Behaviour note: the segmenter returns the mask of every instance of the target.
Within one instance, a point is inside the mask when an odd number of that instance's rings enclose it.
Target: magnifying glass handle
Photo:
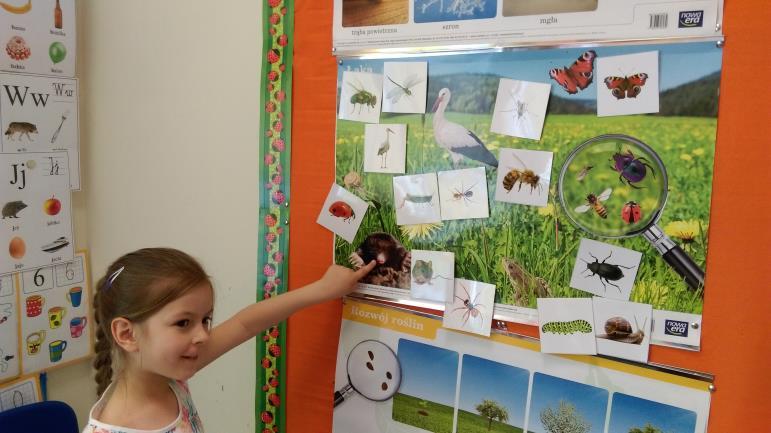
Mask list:
[[[658,226],[654,225],[644,232],[644,236],[656,249],[662,256],[665,262],[669,264],[685,281],[688,286],[694,290],[698,290],[703,289],[704,281],[704,271],[692,260],[690,256],[686,253],[668,237],[663,232]]]
[[[343,388],[338,391],[335,391],[334,396],[334,403],[333,407],[337,406],[345,400],[346,396],[352,392],[353,390],[352,386],[350,384],[346,384]]]

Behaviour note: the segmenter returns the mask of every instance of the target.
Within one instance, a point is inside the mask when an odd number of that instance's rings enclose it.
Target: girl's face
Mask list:
[[[177,380],[187,380],[195,374],[199,365],[197,359],[201,346],[208,340],[213,312],[213,289],[207,281],[192,288],[182,296],[166,305],[138,326],[140,332],[138,336],[139,351],[138,356],[138,367],[146,371]]]

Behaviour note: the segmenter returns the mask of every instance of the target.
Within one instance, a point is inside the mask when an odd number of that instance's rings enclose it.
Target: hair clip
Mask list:
[[[107,280],[105,284],[104,289],[107,289],[111,287],[113,283],[124,269],[126,269],[124,265],[110,275]]]

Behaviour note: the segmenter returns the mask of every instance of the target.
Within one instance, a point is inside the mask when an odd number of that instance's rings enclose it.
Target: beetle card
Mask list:
[[[383,112],[396,113],[426,113],[427,62],[384,62],[384,85]]]
[[[365,124],[364,157],[364,172],[387,173],[404,173],[405,171],[407,126],[403,124]]]
[[[317,219],[317,223],[330,230],[350,243],[353,241],[366,212],[368,207],[368,203],[336,184],[333,184]]]
[[[370,123],[378,123],[381,109],[381,100],[383,84],[383,79],[382,75],[364,72],[344,71],[342,75],[342,79],[339,106],[338,118],[342,119],[358,121]]]
[[[499,167],[497,171],[497,178],[495,196],[496,201],[537,206],[542,207],[547,206],[553,156],[553,152],[518,149],[502,148],[499,153]]]
[[[450,252],[415,250],[411,250],[411,298],[424,299],[439,302],[447,302],[452,300],[454,285],[454,253]]]
[[[652,307],[648,304],[620,301],[596,297],[593,300],[593,305],[597,353],[645,363],[648,359],[652,318]]]
[[[445,309],[443,319],[443,327],[479,334],[485,336],[490,336],[496,286],[491,284],[463,279],[454,279],[454,292],[452,301],[445,303]]]
[[[408,225],[440,222],[441,218],[437,178],[435,172],[423,174],[393,177],[393,185],[397,225]]]
[[[601,117],[659,112],[659,51],[641,53],[608,57],[598,57],[596,75],[598,79],[597,88],[597,115]]]
[[[500,79],[490,130],[495,133],[536,140],[540,140],[551,88],[551,84],[507,79]]]
[[[484,166],[466,169],[445,171],[437,173],[440,194],[441,214],[443,220],[467,219],[476,218],[489,218],[487,182]]]
[[[584,238],[580,243],[570,282],[570,287],[585,291],[603,297],[628,301],[638,270],[642,254],[636,251]]]
[[[541,352],[548,353],[583,354],[596,354],[596,347],[592,306],[592,299],[586,298],[538,298],[537,303],[541,348]]]

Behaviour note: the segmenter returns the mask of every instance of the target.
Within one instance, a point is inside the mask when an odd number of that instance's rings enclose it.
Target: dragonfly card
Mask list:
[[[401,124],[366,124],[365,129],[364,156],[364,172],[387,173],[405,173],[406,147],[407,125]]]
[[[499,153],[500,164],[497,173],[497,179],[495,195],[495,200],[501,202],[521,204],[543,207],[547,205],[553,156],[553,152],[520,149],[502,148]]]
[[[330,230],[350,243],[354,239],[369,204],[357,196],[336,184],[333,184],[320,213],[317,219],[317,223]]]
[[[645,363],[648,359],[649,348],[652,319],[652,307],[648,304],[635,303],[595,297],[593,301],[593,306],[597,353]]]
[[[439,302],[447,302],[452,300],[454,288],[454,253],[450,252],[417,250],[411,250],[411,298],[424,299]]]
[[[495,285],[476,281],[455,278],[453,301],[446,302],[443,320],[443,327],[460,330],[486,336],[490,336],[495,293]]]
[[[381,100],[383,85],[383,75],[363,72],[344,71],[342,75],[342,79],[339,106],[338,118],[342,119],[372,123],[378,123],[381,109]]]
[[[597,353],[596,349],[592,300],[588,298],[538,298],[537,302],[541,348],[541,352],[548,353],[583,354],[589,354],[593,355]]]
[[[583,238],[580,243],[570,282],[570,287],[585,291],[595,295],[625,301],[629,299],[637,273],[642,254],[636,251],[601,242]]]
[[[0,274],[7,274],[70,261],[74,258],[68,156],[66,152],[50,152],[46,153],[12,153],[0,154],[0,172],[3,178],[0,184],[0,206],[2,206],[2,218],[0,222]]]
[[[384,89],[383,112],[396,113],[426,113],[427,62],[384,62]]]
[[[551,88],[551,84],[514,80],[502,78],[499,84],[490,130],[496,133],[536,140],[540,140]]]
[[[659,51],[651,51],[642,53],[608,57],[598,57],[596,77],[600,80],[597,85],[597,116],[613,116],[659,112]]]
[[[441,218],[437,177],[435,173],[428,173],[415,175],[393,177],[393,185],[397,225],[409,225],[441,222]]]
[[[439,172],[437,173],[440,193],[441,213],[443,220],[482,218],[489,218],[487,183],[484,166],[474,168]]]

